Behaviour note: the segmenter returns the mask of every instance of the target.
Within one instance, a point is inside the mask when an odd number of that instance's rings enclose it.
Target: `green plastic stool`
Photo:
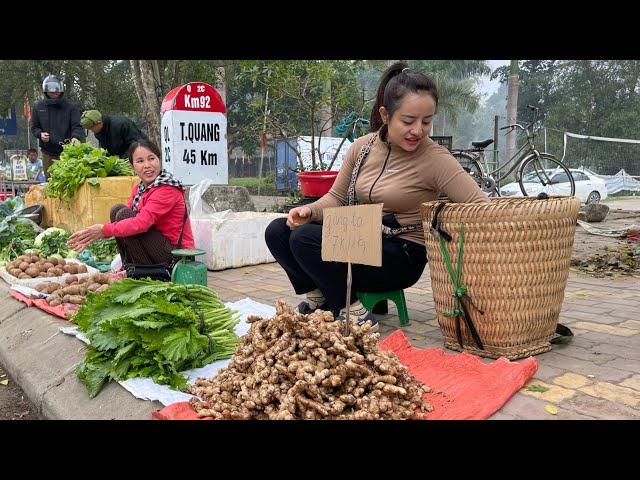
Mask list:
[[[374,313],[388,313],[387,299],[393,301],[396,305],[401,326],[405,326],[409,324],[408,314],[404,291],[402,290],[395,290],[397,291],[378,292],[374,293],[370,292],[357,292],[357,296],[365,307],[366,308]],[[385,303],[377,308],[375,307],[383,300]]]

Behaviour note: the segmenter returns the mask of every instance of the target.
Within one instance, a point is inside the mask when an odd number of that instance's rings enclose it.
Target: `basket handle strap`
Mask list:
[[[446,203],[441,201],[435,208],[431,226],[430,228],[430,232],[433,238],[438,238],[438,236],[445,239],[448,242],[452,240],[452,237],[447,232],[443,230],[440,222],[439,215]]]
[[[464,313],[463,318],[476,344],[480,350],[484,350],[483,342],[482,344],[478,333],[469,314],[467,307],[463,301],[464,300],[468,300],[472,306],[478,310],[483,316],[484,312],[476,307],[473,303],[468,295],[465,294],[460,297],[460,304],[462,307]],[[461,334],[458,339],[460,345],[462,348],[462,339]],[[459,330],[459,319],[457,322],[457,327]]]
[[[557,336],[551,339],[550,342],[552,344],[558,344],[567,343],[571,341],[574,335],[572,331],[567,327],[559,323],[558,322],[555,332]]]
[[[454,309],[443,313],[444,316],[452,317],[456,317],[456,333],[458,342],[461,348],[463,347],[462,336],[460,324],[462,319],[465,323],[479,349],[484,351],[484,347],[467,308],[466,301],[483,315],[483,311],[476,307],[467,292],[467,287],[461,283],[464,236],[464,224],[461,224],[458,246],[457,271],[454,272],[453,264],[446,248],[444,236],[440,234],[440,245],[441,251],[445,265],[454,286],[454,295],[456,302]]]

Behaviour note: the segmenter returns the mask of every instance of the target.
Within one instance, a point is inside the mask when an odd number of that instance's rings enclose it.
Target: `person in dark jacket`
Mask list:
[[[80,122],[80,113],[75,104],[63,98],[64,94],[64,85],[56,76],[50,75],[44,79],[42,87],[45,98],[35,103],[32,113],[30,128],[31,132],[38,140],[42,153],[44,172],[45,177],[48,178],[48,170],[53,161],[58,159],[62,151],[62,144],[69,141],[75,143],[87,140]]]
[[[80,121],[83,127],[92,131],[95,135],[99,142],[100,147],[106,149],[109,155],[115,155],[121,158],[125,157],[131,144],[135,141],[141,139],[148,140],[147,136],[137,127],[133,121],[123,116],[102,115],[98,110],[88,110],[82,113]]]

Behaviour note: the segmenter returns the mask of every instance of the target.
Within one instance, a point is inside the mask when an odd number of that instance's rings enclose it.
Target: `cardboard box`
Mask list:
[[[26,207],[37,203],[43,205],[43,212],[41,226],[45,228],[53,226],[61,228],[69,232],[73,232],[98,223],[106,223],[110,221],[109,214],[112,207],[117,204],[127,204],[134,186],[138,184],[140,180],[137,176],[98,177],[99,186],[91,186],[86,180],[73,197],[60,199],[54,198],[45,198],[45,185],[34,185],[25,196]]]

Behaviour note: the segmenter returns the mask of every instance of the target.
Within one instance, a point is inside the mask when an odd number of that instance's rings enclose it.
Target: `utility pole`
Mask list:
[[[258,175],[258,195],[260,195],[261,186],[262,182],[262,177],[263,163],[265,151],[267,147],[266,128],[266,120],[268,111],[268,107],[269,91],[267,87],[265,97],[265,102],[263,120],[263,127],[260,136],[261,155],[260,159]]]
[[[518,75],[519,69],[518,64],[518,60],[511,60],[510,74],[508,78],[507,118],[507,124],[511,125],[517,123],[518,80]],[[514,128],[506,133],[506,154],[505,161],[511,158],[516,150],[516,144],[517,130]]]
[[[494,121],[494,159],[493,157],[494,164],[494,168],[499,168],[499,145],[498,147],[499,139],[499,116],[495,114]]]

